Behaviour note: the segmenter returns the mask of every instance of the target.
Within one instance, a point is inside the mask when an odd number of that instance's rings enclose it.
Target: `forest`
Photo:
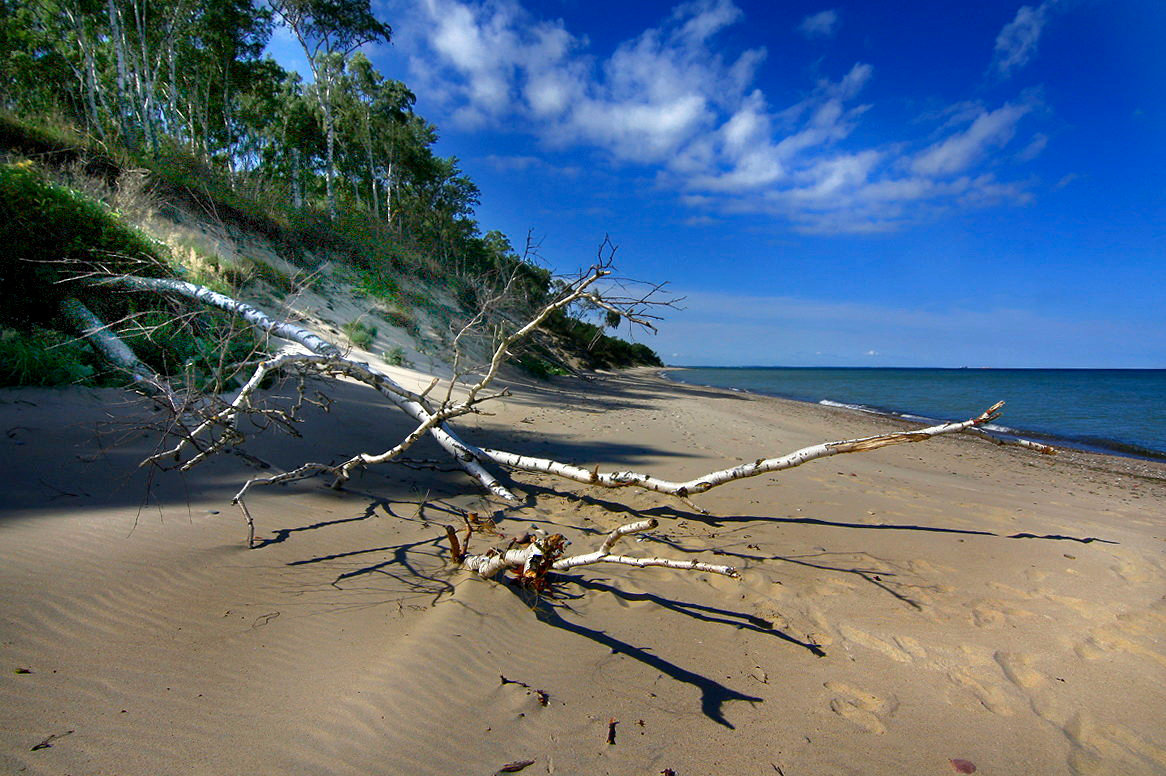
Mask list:
[[[292,254],[318,248],[351,264],[374,291],[392,294],[402,273],[451,288],[465,311],[477,311],[505,277],[524,304],[537,307],[555,292],[553,273],[537,261],[531,240],[520,253],[501,232],[484,230],[474,218],[480,192],[455,158],[437,154],[438,129],[413,110],[417,98],[405,83],[382,76],[361,48],[392,41],[393,27],[375,16],[367,0],[218,0],[212,4],[190,0],[0,0],[0,150],[45,165],[78,165],[114,181],[127,170],[146,170],[151,188],[165,198],[185,200],[276,241]],[[650,348],[606,335],[602,310],[557,312],[545,325],[576,349],[586,367],[660,363]],[[298,41],[312,72],[310,81],[282,67],[264,51],[278,28]],[[39,195],[26,175],[8,166],[5,173],[6,208],[24,208]],[[539,375],[557,371],[552,359],[519,355],[516,362]],[[30,242],[30,233],[46,227],[30,216],[31,222],[10,227],[5,240]],[[7,283],[23,274],[10,266],[3,270]],[[27,318],[9,316],[5,323],[20,329]]]

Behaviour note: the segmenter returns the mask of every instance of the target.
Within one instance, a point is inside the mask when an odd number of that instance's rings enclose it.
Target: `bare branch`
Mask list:
[[[488,459],[512,469],[550,474],[583,483],[611,488],[634,487],[680,497],[685,497],[704,492],[725,483],[796,467],[815,459],[846,453],[864,452],[895,444],[924,441],[939,435],[959,432],[988,422],[997,417],[997,412],[1004,403],[998,402],[979,416],[959,423],[946,423],[915,431],[897,432],[850,440],[828,442],[804,448],[776,458],[760,459],[748,464],[713,472],[685,482],[675,482],[661,479],[642,473],[628,471],[604,473],[550,460],[489,449],[482,450]]]
[[[462,567],[487,579],[506,569],[522,569],[522,578],[537,586],[541,583],[547,570],[564,571],[574,568],[603,563],[610,563],[639,567],[661,567],[710,573],[739,578],[740,574],[734,567],[689,560],[679,560],[656,557],[640,557],[610,554],[617,541],[627,535],[654,529],[658,524],[654,518],[620,526],[609,533],[597,551],[591,553],[559,558],[566,541],[559,535],[535,538],[522,548],[494,549],[480,555],[466,555],[458,561]]]
[[[1058,452],[1057,448],[1047,445],[1022,438],[1002,437],[993,436],[983,429],[977,427],[966,429],[965,431],[976,436],[1001,446],[1016,446],[1042,453],[1048,455],[1054,455]]]
[[[422,396],[410,393],[390,377],[367,365],[345,357],[340,348],[307,330],[287,323],[277,321],[254,307],[202,286],[179,280],[130,276],[122,276],[96,281],[102,284],[122,285],[130,289],[177,293],[238,315],[262,332],[299,343],[316,355],[334,359],[338,370],[341,365],[352,372],[366,375],[370,384],[422,424],[427,424],[433,414]],[[438,423],[431,424],[427,428],[437,442],[472,476],[493,494],[507,501],[516,502],[517,498],[480,464],[480,451],[457,437],[452,431]]]

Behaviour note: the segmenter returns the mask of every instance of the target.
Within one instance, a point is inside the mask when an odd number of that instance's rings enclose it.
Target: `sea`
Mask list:
[[[998,435],[1027,438],[1049,444],[1146,459],[1166,460],[1166,369],[945,369],[923,368],[682,367],[666,370],[665,377],[679,382],[757,393],[899,417],[924,423],[971,418],[1001,399],[1006,402],[999,420],[985,428]]]

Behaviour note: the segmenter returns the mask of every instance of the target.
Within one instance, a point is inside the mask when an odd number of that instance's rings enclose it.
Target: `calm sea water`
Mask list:
[[[842,405],[868,411],[913,417],[923,420],[961,420],[972,417],[1000,399],[1008,402],[993,430],[1087,449],[1166,460],[1166,370],[934,369],[870,368],[780,368],[685,368],[667,371],[668,378],[687,383],[736,389],[818,403]]]

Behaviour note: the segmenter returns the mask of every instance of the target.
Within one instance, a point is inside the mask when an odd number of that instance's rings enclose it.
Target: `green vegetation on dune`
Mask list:
[[[0,386],[15,385],[36,385],[95,384],[99,369],[99,358],[86,344],[52,329],[36,327],[24,331],[5,327],[0,329]]]
[[[71,189],[50,182],[30,161],[0,165],[0,209],[11,216],[0,222],[0,244],[10,247],[0,259],[0,332],[0,385],[113,384],[120,378],[107,371],[87,344],[76,339],[60,318],[59,302],[68,297],[79,297],[117,332],[143,361],[156,370],[202,389],[233,378],[238,363],[250,357],[258,344],[254,333],[218,311],[181,306],[151,295],[119,293],[81,281],[90,276],[127,273],[155,277],[173,277],[178,269],[171,261],[167,249],[129,225],[101,203]]]
[[[101,204],[75,191],[49,182],[32,163],[0,164],[0,204],[6,215],[0,222],[0,245],[5,246],[5,259],[0,262],[0,284],[6,293],[0,294],[0,317],[9,320],[37,320],[43,316],[43,310],[53,308],[55,300],[74,293],[67,279],[102,270],[107,274],[132,273],[149,276],[169,275],[169,269],[158,246]]]
[[[132,169],[160,215],[176,218],[192,213],[233,233],[260,237],[307,276],[325,259],[344,269],[387,322],[417,335],[417,310],[449,317],[453,303],[467,316],[489,303],[496,327],[522,319],[554,293],[551,272],[521,257],[502,233],[482,230],[473,215],[480,193],[455,158],[436,155],[437,128],[414,112],[415,97],[404,83],[383,77],[356,48],[357,41],[387,40],[392,31],[373,16],[368,0],[231,0],[176,8],[173,1],[112,0],[98,3],[0,1],[0,152],[12,162],[0,168],[0,209],[13,216],[0,222],[0,241],[12,248],[0,264],[0,325],[38,341],[33,329],[54,330],[56,300],[76,292],[80,284],[60,280],[88,273],[127,272],[183,276],[226,292],[258,279],[285,296],[297,290],[297,279],[259,259],[224,261],[198,246],[187,246],[188,262],[127,225],[115,210]],[[174,334],[150,315],[168,312],[131,294],[90,294],[87,300],[106,320],[150,320],[135,341],[156,369],[185,371],[201,382],[231,370],[210,364],[212,344],[237,338],[209,313],[188,311],[186,329]],[[562,369],[566,360],[594,368],[660,362],[649,348],[609,336],[602,325],[561,313],[549,322],[545,336],[514,363],[542,377]],[[278,22],[300,31],[315,81],[310,84],[261,54]],[[115,209],[50,179],[99,180]],[[440,301],[422,288],[448,291]],[[83,379],[76,370],[64,382]]]

